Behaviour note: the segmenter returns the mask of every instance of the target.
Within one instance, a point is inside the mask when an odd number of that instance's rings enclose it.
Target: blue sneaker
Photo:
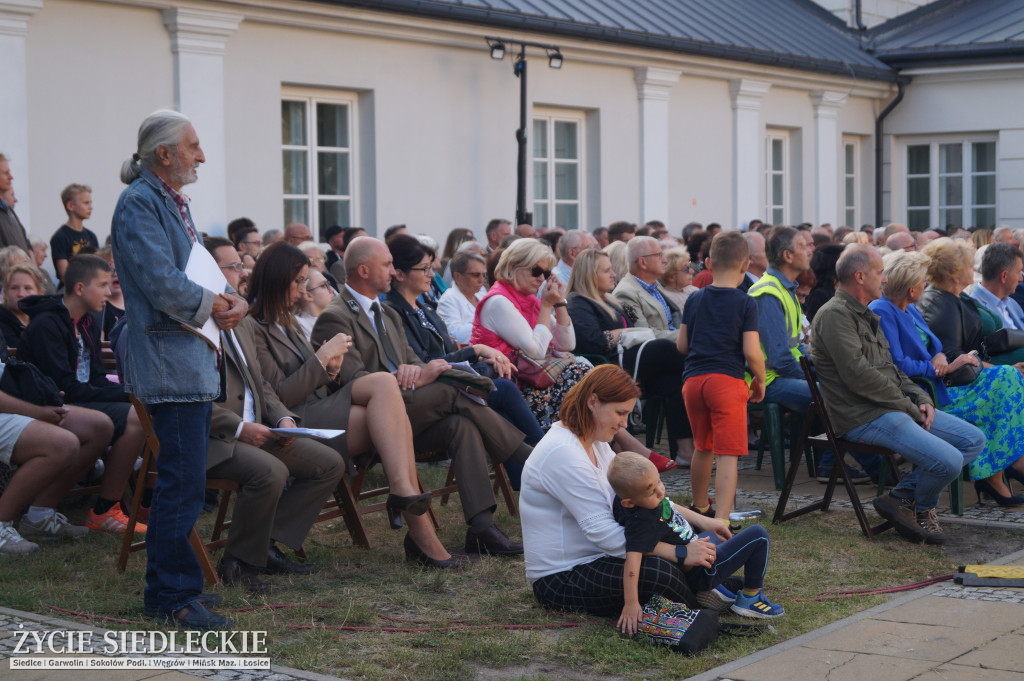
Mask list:
[[[711,590],[705,591],[699,591],[696,596],[699,605],[705,608],[720,611],[728,610],[731,605],[736,601],[736,594],[729,590],[724,585],[720,585]]]
[[[736,599],[730,608],[732,612],[738,615],[751,618],[768,619],[775,618],[784,615],[785,611],[781,606],[771,603],[761,590],[756,596],[748,596],[741,592],[736,595]]]

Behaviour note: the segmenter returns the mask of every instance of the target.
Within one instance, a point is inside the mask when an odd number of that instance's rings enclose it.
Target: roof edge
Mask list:
[[[307,0],[313,2],[418,16],[513,30],[532,31],[565,37],[676,52],[840,76],[860,78],[885,82],[895,82],[899,75],[891,68],[878,68],[787,54],[747,49],[668,37],[654,36],[567,21],[517,15],[506,12],[421,0]],[[839,30],[849,30],[844,26],[838,26]]]

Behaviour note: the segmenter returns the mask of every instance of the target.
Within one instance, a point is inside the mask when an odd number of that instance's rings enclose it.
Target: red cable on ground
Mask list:
[[[813,598],[805,598],[791,599],[796,602],[807,601],[819,601],[860,596],[893,593],[921,588],[939,582],[951,580],[954,575],[950,574],[930,578],[919,582],[906,585],[886,588],[842,591],[822,592],[825,594],[831,594]]]
[[[285,625],[289,629],[307,630],[326,629],[348,631],[370,631],[386,633],[399,633],[468,630],[489,629],[495,628],[508,630],[542,628],[569,628],[581,626],[588,623],[568,622],[567,623],[545,624],[492,624],[411,628],[379,627],[336,625]]]

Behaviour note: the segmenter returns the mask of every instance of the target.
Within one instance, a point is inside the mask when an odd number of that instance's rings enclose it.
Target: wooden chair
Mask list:
[[[872,527],[867,519],[855,487],[846,474],[846,456],[854,451],[883,457],[895,481],[899,482],[900,472],[896,462],[897,453],[887,448],[839,438],[835,434],[820,392],[807,357],[801,357],[800,363],[809,386],[813,402],[806,418],[801,436],[800,452],[806,444],[816,448],[831,448],[835,456],[835,462],[822,499],[789,512],[785,511],[789,496],[801,463],[800,456],[793,456],[779,499],[773,519],[774,525],[816,510],[828,511],[838,480],[842,479],[858,521],[865,536],[872,540],[875,535],[892,528],[893,524],[888,520]],[[808,431],[814,421],[813,415],[818,415],[826,433],[810,437]]]
[[[518,515],[518,506],[503,465],[492,457],[491,462],[492,472],[489,477],[493,482],[493,491],[496,496],[500,495],[503,497],[510,514],[514,516]],[[455,479],[454,467],[449,466],[448,473],[444,486],[431,492],[433,496],[441,496],[441,505],[446,505],[450,494],[457,492],[458,488]],[[420,481],[421,490],[425,491]],[[420,460],[419,455],[416,460]]]
[[[155,460],[159,454],[160,444],[153,429],[152,420],[147,408],[132,394],[131,399],[137,413],[145,435],[145,443],[142,463],[140,467],[130,508],[129,521],[123,540],[118,562],[118,572],[125,571],[130,554],[146,548],[145,540],[134,542],[134,533],[144,489],[153,487],[156,481]],[[222,493],[214,531],[215,539],[205,544],[194,526],[191,532],[190,542],[208,584],[212,586],[220,582],[208,552],[226,545],[226,539],[220,539],[220,534],[224,526],[231,494],[238,489],[237,483],[231,480],[207,478],[206,485],[207,489],[219,489]]]

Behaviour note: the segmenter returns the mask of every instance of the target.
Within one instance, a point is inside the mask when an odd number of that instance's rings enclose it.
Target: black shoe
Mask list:
[[[872,484],[871,478],[867,473],[860,469],[848,466],[847,465],[846,470],[851,483],[855,485],[864,484]],[[828,482],[831,474],[831,469],[819,469],[816,474],[817,481],[824,484]],[[878,484],[876,479],[874,484]]]
[[[453,568],[465,568],[466,562],[453,556],[448,559],[440,560],[432,558],[424,552],[415,542],[408,533],[404,540],[404,548],[407,561],[427,567],[440,569]]]
[[[474,533],[471,529],[467,531],[465,549],[468,554],[480,554],[487,553],[499,556],[514,556],[523,554],[523,544],[512,542],[493,522],[487,529],[480,533]]]
[[[222,599],[220,595],[213,593],[207,593],[203,592],[194,600],[207,608],[215,607],[221,603]],[[156,618],[158,615],[158,608],[155,606],[143,605],[143,616],[150,618]]]
[[[712,501],[707,510],[703,512],[698,509],[695,505],[691,504],[688,507],[689,510],[705,517],[711,518],[715,518],[715,511],[714,506]]]
[[[220,562],[217,569],[218,575],[225,585],[239,585],[244,587],[253,594],[267,593],[271,587],[258,578],[258,569],[234,558],[224,557]]]
[[[417,516],[426,513],[429,508],[432,495],[429,491],[422,494],[402,497],[394,494],[389,494],[386,502],[386,508],[390,526],[393,529],[400,529],[403,524],[401,513],[406,512]]]
[[[197,600],[191,602],[182,608],[162,618],[164,623],[181,629],[203,631],[228,629],[232,627],[233,623],[231,619],[211,612]]]
[[[1004,496],[998,493],[992,485],[986,480],[978,480],[974,482],[974,486],[979,498],[979,504],[983,493],[995,501],[1001,507],[1011,507],[1024,505],[1024,498],[1016,496]]]
[[[286,574],[307,575],[314,572],[315,566],[311,563],[302,563],[294,562],[285,557],[279,548],[272,543],[268,551],[267,564],[263,567],[254,569],[261,574]]]
[[[893,523],[898,534],[911,541],[919,542],[926,539],[926,532],[917,521],[916,504],[912,499],[901,499],[888,494],[874,498],[873,507],[880,516]]]
[[[1024,485],[1024,473],[1012,467],[1008,467],[1003,471],[1008,479],[1016,480],[1016,481]]]

